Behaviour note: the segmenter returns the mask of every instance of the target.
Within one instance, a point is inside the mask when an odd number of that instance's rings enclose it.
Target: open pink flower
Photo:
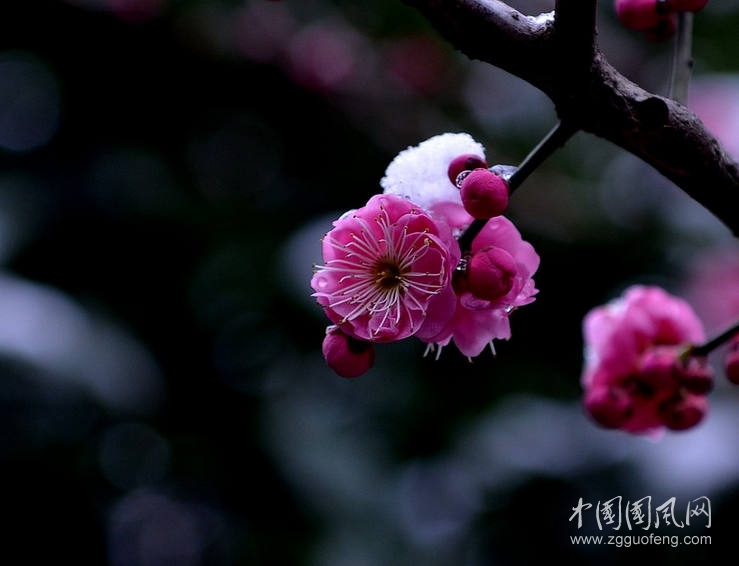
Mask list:
[[[487,221],[485,226],[472,242],[471,253],[467,261],[467,268],[455,271],[454,287],[456,294],[454,316],[442,328],[426,326],[415,336],[439,349],[453,341],[462,354],[471,357],[479,355],[483,349],[495,339],[509,339],[511,335],[509,316],[516,308],[532,302],[537,292],[532,276],[538,268],[540,259],[531,244],[523,240],[515,225],[507,217],[499,216]],[[487,288],[496,290],[497,296],[493,293],[482,297],[475,294],[475,285],[470,285],[470,275],[488,283]],[[468,272],[478,268],[482,273]],[[477,257],[483,257],[484,261],[476,262]]]
[[[484,147],[467,134],[445,133],[402,151],[391,163],[380,183],[384,192],[371,198],[365,206],[342,216],[323,240],[323,265],[316,267],[311,284],[316,298],[335,327],[324,342],[324,358],[340,375],[357,376],[370,368],[374,354],[355,346],[347,337],[363,342],[391,342],[414,336],[427,343],[430,351],[453,342],[466,357],[477,356],[492,340],[511,338],[509,315],[518,307],[532,302],[537,292],[532,278],[540,260],[530,243],[524,241],[512,222],[501,215],[508,201],[508,187],[504,179],[486,168]],[[457,181],[462,173],[474,177],[465,191],[467,204],[479,221],[467,211]],[[466,238],[464,259],[458,241],[468,228],[476,233],[469,250]]]
[[[444,296],[444,292],[450,285],[452,272],[459,259],[459,247],[445,227],[437,225],[424,210],[405,198],[389,194],[372,196],[364,207],[346,214],[334,222],[334,228],[325,235],[322,246],[324,265],[317,267],[311,282],[315,297],[330,320],[350,337],[373,342],[388,342],[401,340],[414,334],[420,329],[435,298]],[[434,320],[451,316],[451,309],[434,308]],[[448,304],[448,297],[440,302]]]
[[[637,285],[628,288],[620,298],[588,312],[583,322],[585,345],[585,364],[581,380],[585,391],[584,402],[586,411],[598,423],[608,428],[619,428],[632,433],[655,434],[667,428],[679,430],[695,426],[707,412],[706,394],[712,383],[712,372],[704,357],[685,357],[686,348],[704,341],[705,337],[702,323],[688,303],[658,287]]]

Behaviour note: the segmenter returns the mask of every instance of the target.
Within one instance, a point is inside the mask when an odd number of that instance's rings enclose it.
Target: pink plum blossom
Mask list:
[[[539,266],[539,256],[508,219],[500,215],[508,202],[507,182],[486,168],[484,147],[467,134],[446,134],[436,136],[401,152],[388,167],[381,183],[383,194],[372,196],[364,207],[344,214],[322,240],[323,265],[316,266],[311,283],[315,297],[331,322],[322,349],[327,362],[340,376],[353,377],[365,372],[374,362],[374,350],[366,350],[367,344],[398,341],[413,336],[428,344],[427,350],[439,351],[452,341],[468,359],[478,355],[496,339],[510,339],[509,315],[517,308],[533,301],[538,291],[532,278]],[[482,187],[470,182],[472,209],[479,217],[469,249],[461,250],[458,240],[476,219],[466,209],[456,181],[477,172]]]
[[[495,339],[508,339],[511,335],[509,316],[516,308],[532,302],[537,292],[532,277],[539,265],[539,257],[529,242],[524,242],[514,224],[502,215],[488,220],[454,273],[453,287],[445,291],[429,309],[426,323],[415,335],[439,353],[442,347],[453,341],[462,354],[470,358],[478,355]],[[475,219],[465,208],[460,190],[455,181],[462,172],[477,169],[492,177],[498,177],[480,166],[487,164],[483,146],[466,133],[445,133],[428,139],[418,145],[402,151],[389,165],[381,182],[385,193],[403,195],[427,209],[439,226],[447,226],[457,238]]]
[[[435,299],[441,297],[441,304],[450,304],[443,292],[450,286],[452,272],[459,259],[459,250],[455,240],[421,208],[407,199],[394,195],[374,195],[363,208],[347,213],[334,222],[334,227],[323,239],[322,248],[324,265],[317,267],[311,282],[315,297],[330,320],[346,334],[356,339],[374,342],[389,342],[404,339],[416,333],[424,323]],[[451,316],[448,308],[434,308],[434,321]]]
[[[515,225],[507,217],[499,216],[489,220],[473,241],[467,263],[468,267],[478,266],[475,260],[480,254],[485,257],[484,261],[479,262],[479,267],[484,272],[478,276],[484,280],[491,270],[493,278],[497,274],[506,281],[498,286],[499,295],[477,296],[470,287],[468,278],[471,274],[465,269],[460,269],[455,272],[456,305],[452,319],[441,328],[424,327],[416,336],[433,347],[441,348],[453,341],[462,354],[472,358],[479,355],[485,347],[495,339],[509,339],[511,335],[509,316],[516,308],[532,302],[538,292],[532,278],[541,260],[531,244],[523,240]]]
[[[658,434],[666,429],[683,430],[699,424],[707,410],[706,392],[711,388],[713,375],[705,357],[689,356],[689,348],[704,341],[705,335],[702,323],[688,303],[658,287],[636,285],[626,289],[621,297],[605,305],[593,309],[584,317],[585,363],[581,380],[584,391],[584,409],[597,423],[608,428],[618,428],[634,434]]]

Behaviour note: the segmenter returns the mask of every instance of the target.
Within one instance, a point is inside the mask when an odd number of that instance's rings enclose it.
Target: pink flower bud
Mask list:
[[[700,395],[705,394],[711,391],[713,387],[714,377],[714,371],[708,363],[707,357],[702,357],[690,356],[684,364],[678,367],[678,373],[682,385],[692,393]]]
[[[661,404],[659,408],[659,413],[665,426],[670,429],[675,430],[686,430],[695,426],[702,421],[706,414],[708,409],[708,401],[705,396],[688,394],[688,395],[674,397]]]
[[[492,246],[488,246],[475,253],[469,261],[467,280],[467,287],[472,294],[481,299],[492,301],[504,296],[512,289],[517,272],[517,264],[512,255],[503,248]]]
[[[704,8],[708,1],[709,0],[666,0],[666,4],[671,11],[678,12],[697,12]]]
[[[453,185],[457,186],[457,177],[464,171],[471,171],[480,168],[487,168],[487,164],[484,158],[474,154],[463,154],[453,159],[448,168],[448,177]]]
[[[626,391],[619,387],[597,387],[587,391],[584,398],[584,407],[586,411],[597,423],[606,428],[620,428],[628,421],[633,412],[632,400]]]
[[[643,352],[639,366],[639,381],[643,383],[643,386],[653,392],[663,391],[667,389],[673,389],[677,384],[677,367],[683,363],[679,358],[682,348],[678,346],[654,346]]]
[[[660,22],[663,16],[658,9],[659,0],[615,0],[615,8],[617,16],[621,23],[628,28],[639,31],[643,31],[655,28]]]
[[[356,339],[346,334],[336,327],[328,327],[322,346],[322,353],[328,365],[339,375],[346,378],[353,378],[362,375],[373,366],[375,358],[375,349],[373,343]]]
[[[501,215],[508,206],[509,196],[508,183],[501,177],[486,169],[480,168],[474,170],[463,179],[460,190],[462,200],[465,210],[476,219],[486,220]]]
[[[677,346],[654,346],[644,352],[641,358],[639,368],[639,380],[642,386],[654,392],[667,391],[682,385],[694,394],[704,394],[712,390],[714,373],[712,368],[708,364],[707,358],[702,356],[689,356],[686,360],[682,358],[685,346],[675,345]]]

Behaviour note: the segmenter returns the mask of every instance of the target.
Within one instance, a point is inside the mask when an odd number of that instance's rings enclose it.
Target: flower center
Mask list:
[[[394,289],[402,284],[402,279],[400,267],[396,263],[386,260],[380,260],[375,267],[376,277],[375,282],[381,289],[386,290]]]

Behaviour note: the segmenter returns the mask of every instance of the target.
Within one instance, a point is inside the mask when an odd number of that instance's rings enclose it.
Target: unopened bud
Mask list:
[[[665,426],[670,429],[678,431],[690,429],[702,421],[708,410],[708,401],[705,396],[688,394],[669,399],[660,405],[659,410],[660,416]]]
[[[481,157],[474,154],[464,154],[455,158],[450,164],[448,168],[448,176],[451,182],[457,187],[457,179],[460,174],[465,171],[471,171],[480,168],[487,168],[487,162]]]
[[[322,353],[328,365],[339,375],[346,378],[353,378],[362,375],[373,366],[375,358],[375,349],[372,343],[354,338],[346,334],[336,327],[328,327],[322,346]]]
[[[708,361],[707,357],[703,356],[690,356],[683,365],[678,368],[681,384],[692,393],[697,394],[705,394],[709,392],[713,389],[714,379],[714,372]]]
[[[651,30],[659,25],[664,15],[658,10],[659,0],[615,0],[615,8],[617,16],[621,23],[628,28],[639,31]]]
[[[599,387],[588,390],[585,395],[584,402],[584,407],[586,411],[597,423],[606,428],[621,428],[629,419],[633,413],[633,407],[631,398],[625,390],[619,387]]]
[[[475,253],[469,261],[467,276],[467,283],[469,291],[478,298],[491,301],[504,297],[512,289],[517,272],[517,264],[512,255],[503,248],[488,246]]]
[[[476,219],[486,220],[500,215],[507,209],[509,198],[509,192],[508,183],[499,176],[486,169],[475,169],[462,180],[460,189],[462,202],[466,211]]]

